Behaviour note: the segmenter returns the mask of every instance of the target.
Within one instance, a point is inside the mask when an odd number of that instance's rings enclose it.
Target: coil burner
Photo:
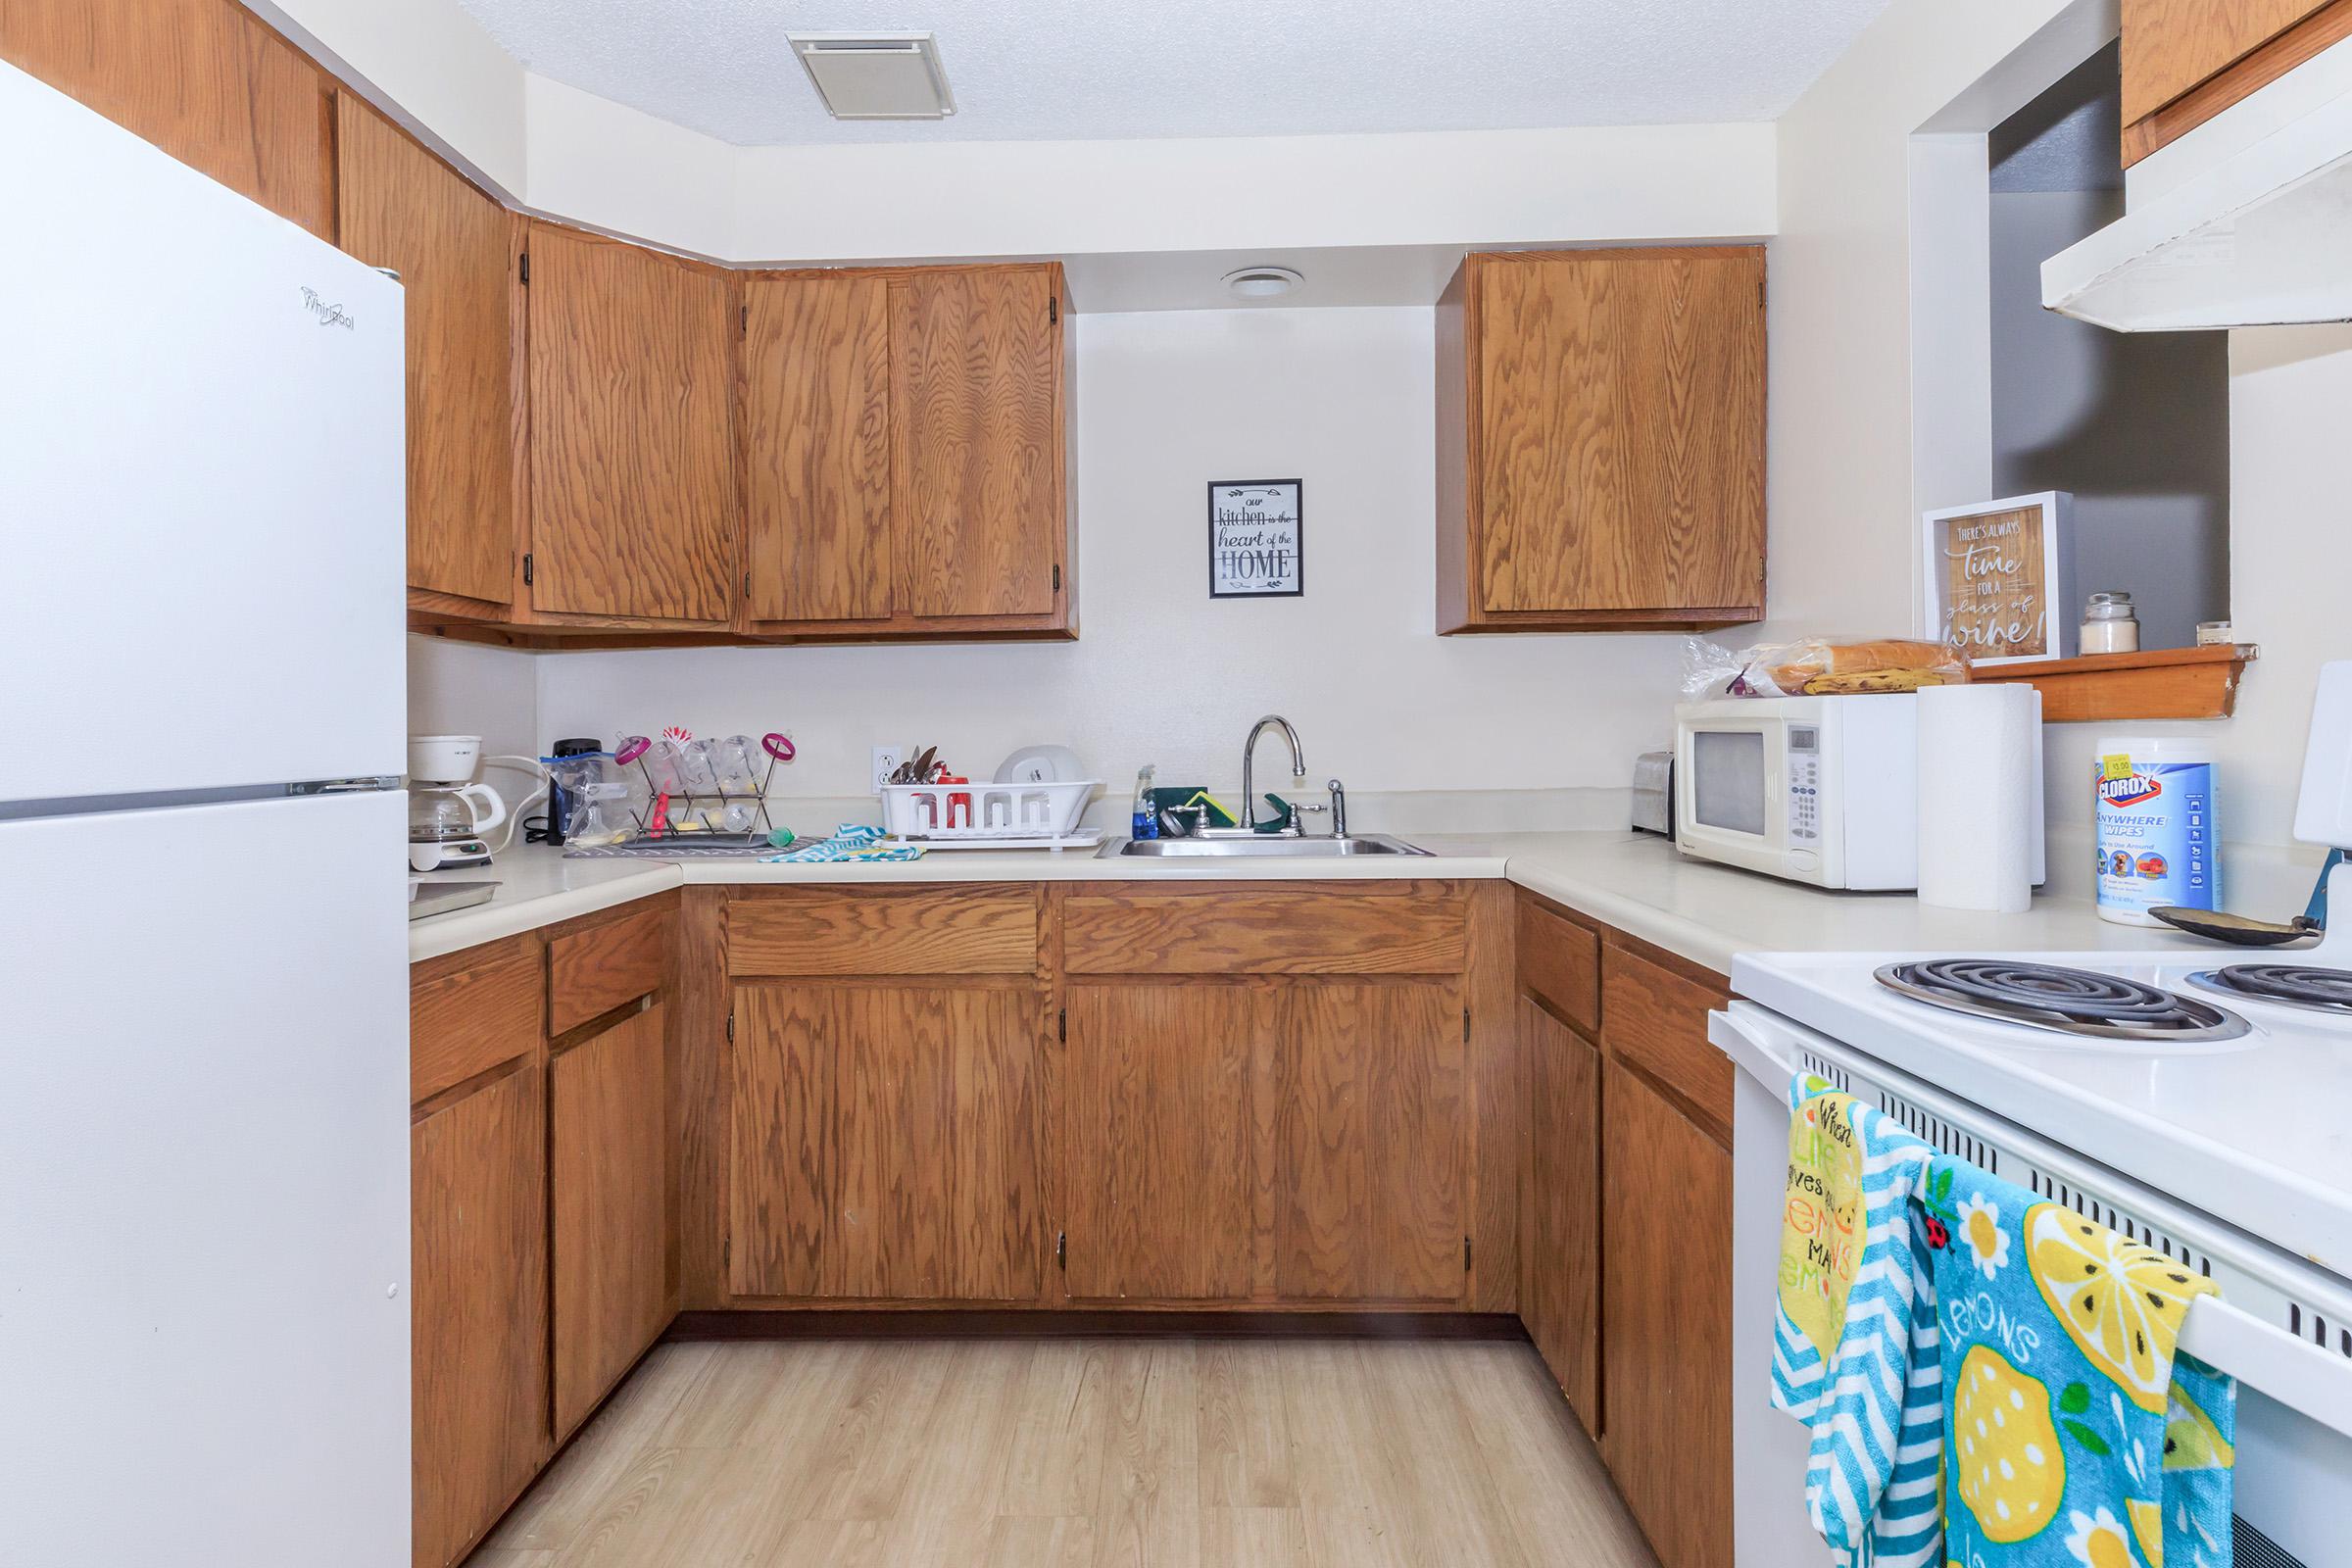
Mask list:
[[[1874,976],[1891,990],[1925,1004],[1963,1014],[2082,1038],[2144,1043],[2216,1041],[2239,1038],[2251,1032],[2246,1020],[2221,1007],[2180,994],[2114,975],[2014,960],[1958,958],[1884,965]]]
[[[2352,971],[2286,964],[2245,964],[2192,974],[2189,980],[2200,987],[2244,999],[2343,1017],[2352,1017]]]

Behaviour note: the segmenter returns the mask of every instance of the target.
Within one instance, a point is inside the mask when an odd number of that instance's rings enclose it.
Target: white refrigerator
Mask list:
[[[401,287],[19,72],[0,71],[0,1559],[28,1564],[407,1567],[409,1551],[409,1200],[403,758],[404,398]]]

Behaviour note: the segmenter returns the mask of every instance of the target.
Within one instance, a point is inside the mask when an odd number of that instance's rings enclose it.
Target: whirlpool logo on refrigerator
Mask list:
[[[324,327],[340,326],[347,330],[356,331],[356,320],[341,304],[329,304],[313,288],[305,286],[301,289],[305,309]]]
[[[2135,773],[2124,778],[2105,778],[2099,781],[2098,792],[2104,804],[2119,808],[2134,806],[2159,797],[2163,791],[2162,782],[2157,779]]]

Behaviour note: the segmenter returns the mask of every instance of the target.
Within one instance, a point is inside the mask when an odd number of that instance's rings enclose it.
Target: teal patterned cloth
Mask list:
[[[840,824],[831,838],[796,846],[780,854],[761,857],[762,863],[819,863],[853,861],[909,861],[922,858],[923,846],[906,844],[887,845],[882,828],[860,824]]]
[[[2235,1382],[2175,1349],[2191,1302],[2217,1287],[2170,1257],[1951,1156],[1936,1155],[1923,1197],[1934,1262],[1943,1373],[1946,1558],[1969,1568],[2226,1568],[2230,1560]]]

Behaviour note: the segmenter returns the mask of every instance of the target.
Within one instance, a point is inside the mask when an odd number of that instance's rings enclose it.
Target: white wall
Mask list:
[[[1773,230],[1774,128],[1759,123],[1281,137],[738,147],[534,74],[506,55],[453,0],[257,0],[256,9],[355,80],[377,102],[529,210],[724,261],[746,263],[1141,253],[1244,247],[1509,244],[1586,240],[1760,237]]]
[[[1881,631],[1908,624],[1916,514],[1934,493],[1934,465],[1958,473],[1940,423],[1921,420],[1914,343],[1933,345],[1941,322],[1913,317],[1912,282],[1936,260],[1914,253],[1913,234],[1952,213],[1914,213],[1915,134],[1994,125],[2114,36],[2110,0],[2002,0],[1963,7],[1935,0],[1897,0],[1780,123],[1781,233],[1773,248],[1772,596],[1776,630]],[[2352,447],[2340,435],[2352,399],[2352,331],[2330,328],[2236,333],[2231,346],[2231,603],[2240,637],[2264,645],[2233,721],[2197,726],[2053,726],[2050,753],[2052,825],[2063,833],[2088,816],[2086,780],[2095,736],[2112,728],[2201,733],[2224,754],[2225,836],[2263,845],[2286,844],[2316,663],[2352,656],[2352,625],[2333,591],[2352,556],[2341,522],[2344,496],[2352,493]]]
[[[408,638],[409,725],[411,734],[480,734],[485,755],[540,756],[545,750],[537,730],[537,658],[522,652],[414,635]],[[512,774],[489,777],[503,795],[515,796]]]
[[[1018,744],[1066,740],[1118,794],[1144,760],[1157,761],[1163,781],[1234,784],[1244,732],[1264,711],[1284,711],[1298,725],[1315,785],[1336,773],[1359,792],[1623,788],[1635,752],[1667,739],[1680,641],[1666,636],[1436,638],[1434,634],[1433,316],[1424,309],[1179,312],[1078,318],[1081,642],[1070,645],[653,651],[553,655],[539,661],[541,736],[640,732],[677,721],[702,734],[787,728],[802,754],[778,789],[800,797],[863,794],[872,744],[929,742],[981,777]],[[1206,588],[1205,485],[1212,479],[1302,477],[1306,595],[1298,600],[1209,601]],[[1260,773],[1279,789],[1288,768],[1269,740]]]

